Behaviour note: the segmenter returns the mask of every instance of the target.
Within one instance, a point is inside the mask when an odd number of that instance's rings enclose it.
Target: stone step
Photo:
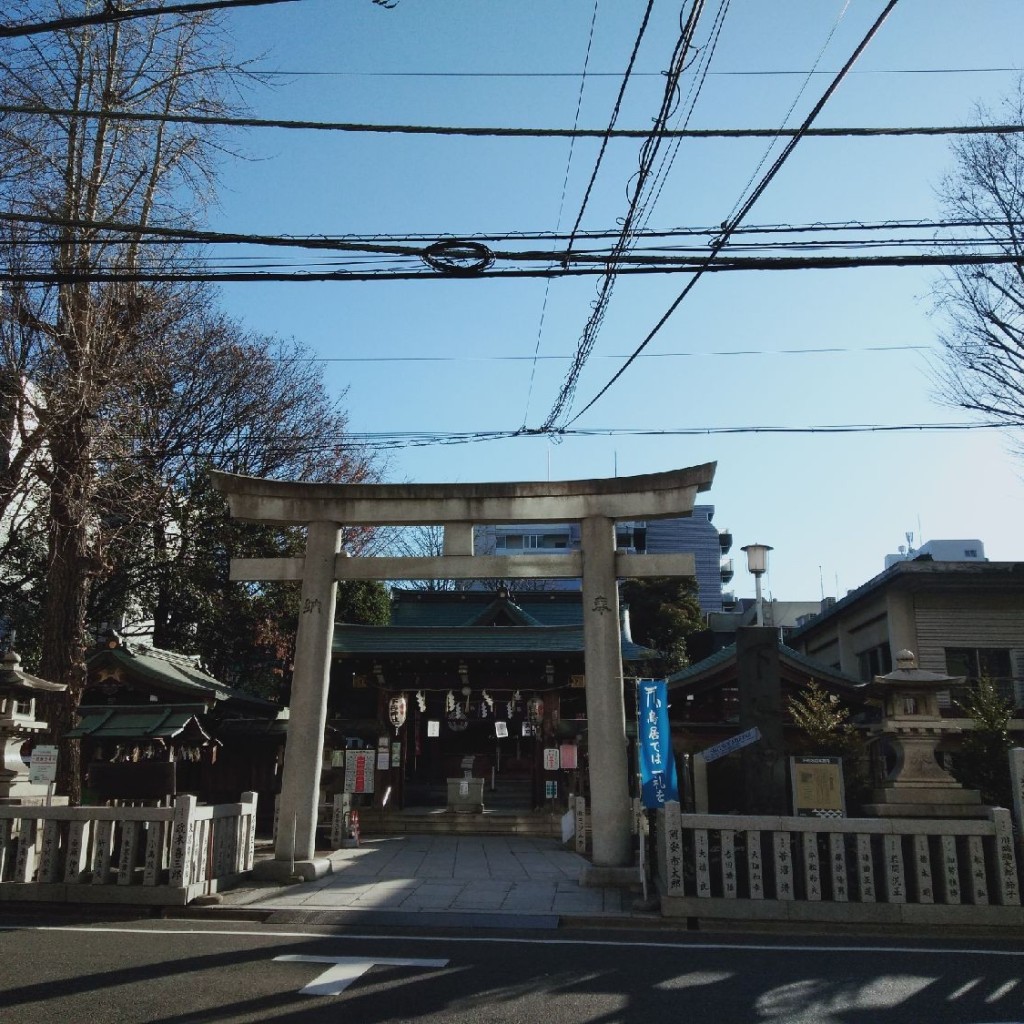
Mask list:
[[[533,810],[532,785],[530,779],[498,779],[494,789],[484,786],[484,801],[485,809],[516,810],[527,812]],[[448,796],[446,785],[434,785],[428,786],[411,786],[406,790],[405,803],[406,808],[446,808]]]
[[[546,812],[520,813],[485,810],[483,814],[451,812],[443,809],[394,811],[390,812],[376,808],[360,809],[360,830],[363,835],[390,834],[462,834],[501,835],[508,834],[561,837],[561,815]]]

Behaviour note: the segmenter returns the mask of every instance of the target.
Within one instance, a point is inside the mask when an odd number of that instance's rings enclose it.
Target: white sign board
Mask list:
[[[701,754],[706,764],[711,762],[745,747],[762,738],[759,730],[756,726],[751,729],[730,738],[703,751]]]
[[[570,809],[563,814],[561,820],[561,841],[564,844],[574,837],[576,822],[574,810]]]
[[[34,748],[31,753],[29,768],[29,784],[46,784],[55,782],[58,758],[58,746],[41,745]]]

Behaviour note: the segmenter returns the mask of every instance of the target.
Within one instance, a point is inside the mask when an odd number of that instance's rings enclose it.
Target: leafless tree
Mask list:
[[[377,531],[372,543],[373,553],[401,557],[439,557],[444,554],[444,526],[435,524],[409,527],[389,527]],[[513,579],[491,578],[482,578],[474,580],[430,579],[401,581],[397,585],[405,589],[436,592],[450,591],[468,588],[496,593],[500,590],[513,594],[557,589],[557,583],[550,579],[517,577]]]
[[[955,167],[941,185],[940,196],[947,218],[964,221],[993,243],[988,247],[1016,256],[1016,262],[987,266],[961,266],[950,269],[937,288],[938,309],[947,324],[941,338],[944,359],[938,372],[940,397],[944,401],[1012,428],[1024,428],[1024,138],[1018,133],[970,135],[954,144]],[[1024,124],[1024,84],[997,114],[1001,123]],[[982,122],[995,123],[996,118],[983,109],[978,112]],[[1015,444],[1024,455],[1024,440]]]
[[[98,505],[106,514],[100,528],[110,537],[103,546],[116,565],[100,595],[107,610],[133,602],[142,618],[152,622],[158,647],[182,634],[171,627],[172,616],[197,626],[174,596],[208,586],[191,569],[209,555],[210,535],[221,531],[227,505],[210,490],[207,475],[210,468],[249,475],[319,482],[366,482],[378,479],[377,465],[367,451],[349,441],[342,395],[329,396],[317,361],[297,342],[281,342],[247,331],[239,324],[211,310],[213,298],[200,289],[191,314],[156,341],[136,350],[126,365],[122,384],[112,387],[97,444],[101,469],[97,486]],[[303,540],[288,530],[249,531],[265,556],[302,553]],[[370,538],[366,529],[346,528],[344,539],[347,550],[360,552]]]
[[[171,245],[147,245],[141,232],[113,229],[112,221],[144,228],[157,224],[193,225],[213,189],[220,140],[210,127],[158,121],[115,118],[111,114],[166,114],[183,110],[213,115],[237,112],[238,90],[253,78],[231,58],[214,13],[208,12],[100,24],[0,42],[0,102],[40,112],[5,115],[0,130],[0,208],[32,219],[5,238],[0,260],[4,265],[45,267],[56,276],[53,287],[15,289],[4,293],[4,368],[8,421],[20,435],[19,458],[34,461],[46,487],[48,538],[40,675],[69,685],[69,699],[50,713],[58,736],[71,724],[84,681],[85,618],[90,579],[105,562],[95,512],[97,418],[132,353],[143,341],[164,334],[179,313],[173,295],[134,284],[127,275],[185,257]],[[4,9],[8,23],[40,21],[80,12],[81,5],[61,0],[9,0]],[[77,797],[77,751],[71,746],[62,765],[63,787]],[[0,507],[16,499],[11,471],[0,483]],[[113,280],[99,285],[84,279],[102,270],[114,274]],[[19,387],[26,395],[11,401]]]
[[[444,527],[438,524],[403,527],[387,527],[377,531],[373,546],[374,553],[394,557],[439,557],[444,554]],[[400,588],[432,592],[452,591],[456,589],[456,581],[451,579],[400,580],[396,585]]]

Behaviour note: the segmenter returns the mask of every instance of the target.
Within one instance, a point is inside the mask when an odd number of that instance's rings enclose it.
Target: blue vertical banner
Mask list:
[[[645,808],[662,808],[666,802],[679,800],[676,766],[672,748],[668,712],[667,686],[665,680],[638,680],[638,745],[640,769],[642,803]]]

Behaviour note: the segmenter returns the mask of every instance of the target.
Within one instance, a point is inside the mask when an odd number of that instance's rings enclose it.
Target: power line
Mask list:
[[[360,271],[340,270],[313,271],[193,270],[132,271],[100,269],[80,272],[72,271],[0,269],[0,282],[45,285],[86,283],[289,282],[302,283],[325,282],[363,282],[377,280],[467,280],[597,276],[606,272],[599,266],[560,268],[494,269],[470,276],[446,274],[429,269]],[[1022,255],[1011,253],[989,254],[952,254],[845,257],[733,258],[711,257],[701,260],[648,257],[637,265],[619,267],[616,272],[623,275],[679,273],[692,274],[695,280],[706,273],[754,271],[830,270],[882,267],[935,267],[1021,264]],[[639,348],[606,388],[612,384],[639,353]],[[655,334],[651,332],[641,349]]]
[[[114,3],[108,0],[100,13],[60,18],[48,21],[4,26],[0,26],[0,38],[22,38],[34,35],[50,33],[94,25],[112,24],[142,18],[172,15],[183,15],[239,7],[251,7],[287,3],[302,2],[302,0],[204,0],[192,3],[125,9],[116,7]]]
[[[711,260],[715,259],[728,242],[730,236],[767,188],[799,142],[810,128],[820,112],[874,37],[900,0],[889,1],[838,74],[831,82],[774,163],[737,212],[723,228],[722,234],[712,247]],[[643,349],[649,344],[694,287],[702,274],[713,265],[710,261],[702,270],[697,271],[682,291],[632,354],[612,377],[575,417],[569,423],[575,422],[587,411],[613,386]]]
[[[656,184],[655,165],[663,139],[657,133],[666,128],[673,111],[678,86],[704,7],[704,0],[694,0],[686,20],[680,24],[680,31],[670,58],[661,102],[652,129],[640,150],[638,170],[631,185],[631,194],[619,233],[607,258],[597,294],[581,333],[574,358],[552,407],[542,425],[541,430],[549,429],[571,403],[579,377],[594,347],[610,303],[617,278],[616,273],[632,242],[632,232],[638,226],[649,198],[649,188]],[[577,222],[578,227],[597,173],[595,167]],[[568,250],[562,264],[564,270],[571,263]],[[719,15],[728,7],[729,0],[725,0],[719,6]],[[601,156],[606,149],[602,142]]]
[[[547,312],[551,289],[551,278],[545,282],[538,322],[534,353],[534,360],[527,388],[523,422],[524,427],[528,419],[536,375],[537,359],[543,338]],[[592,51],[600,0],[594,0],[583,64],[583,74],[580,78],[573,128],[578,127],[586,85],[586,72],[589,66]],[[556,226],[560,231],[562,224],[562,218],[566,203],[569,182],[575,148],[574,138],[569,144],[556,219]],[[579,222],[577,221],[567,243],[569,248],[578,233]]]
[[[612,136],[625,94],[653,8],[654,0],[648,0],[637,35],[635,39],[610,117],[608,126],[601,135],[601,143],[590,178],[585,189],[580,208],[569,237],[567,249],[571,246],[584,215],[606,151],[607,145]]]
[[[786,426],[769,424],[711,425],[667,428],[560,428],[553,433],[562,438],[613,437],[677,437],[767,435],[780,436],[821,436],[910,433],[958,433],[982,430],[1007,430],[1008,423],[985,422],[856,423]],[[264,453],[272,454],[279,450],[296,456],[334,450],[346,446],[364,449],[394,450],[403,448],[482,443],[538,437],[537,431],[517,430],[484,430],[457,432],[423,431],[354,432],[337,435],[318,435],[314,438],[296,435],[264,436]],[[152,447],[145,453],[119,453],[114,461],[124,462],[131,459],[159,457],[170,453]],[[223,453],[223,449],[207,449],[197,446],[189,451],[192,456],[215,456]],[[147,440],[141,437],[122,436],[122,440]]]
[[[779,126],[780,130],[784,130],[797,105],[810,84],[814,71],[822,60],[834,36],[847,13],[852,0],[845,0],[821,46],[810,71],[804,78]],[[736,202],[725,220],[731,222],[738,207],[753,185],[780,138],[777,134],[767,146],[761,159],[750,175]]]
[[[275,69],[262,70],[254,68],[255,73],[291,77],[358,77],[381,78],[525,78],[581,78],[583,73],[572,71],[358,71],[330,70],[322,71]],[[1021,73],[1024,68],[1014,67],[948,67],[944,68],[897,68],[853,69],[850,75],[951,74]],[[768,69],[734,69],[708,72],[711,77],[748,77],[834,75],[836,70]],[[591,78],[621,78],[621,71],[588,71],[585,76]],[[634,71],[632,78],[662,78],[664,73]]]
[[[922,351],[932,351],[933,346],[921,344],[894,344],[851,347],[847,346],[827,346],[796,348],[758,349],[754,348],[701,351],[679,351],[644,353],[639,358],[653,359],[767,356],[794,356],[834,354],[888,353]],[[462,355],[342,356],[276,356],[274,361],[283,362],[350,363],[417,363],[486,362],[566,361],[572,359],[572,353],[538,355]],[[625,353],[594,354],[593,359],[617,360],[625,357]]]
[[[242,244],[333,251],[367,252],[376,254],[422,256],[424,243],[438,242],[438,235],[425,233],[379,234],[363,237],[347,235],[291,235],[232,232],[138,224],[111,220],[88,220],[0,211],[0,222],[111,232],[135,241],[217,244]],[[816,222],[808,224],[759,224],[736,227],[732,235],[785,235],[834,232],[933,231],[955,228],[1005,228],[1005,221],[980,218],[951,218],[947,219],[908,219],[871,222],[859,221]],[[489,243],[492,248],[514,241],[564,241],[571,236],[554,231],[460,234],[459,241]],[[636,230],[637,237],[655,239],[686,237],[718,238],[722,225]],[[576,237],[587,241],[618,238],[620,231],[616,230],[580,230]],[[556,251],[532,253],[531,257],[558,259],[564,253],[561,248]],[[48,244],[48,239],[23,239],[26,244]],[[930,238],[931,244],[947,244],[949,240]],[[516,253],[498,251],[497,256],[512,258]],[[978,241],[994,241],[989,233]]]
[[[1019,134],[1024,132],[1024,125],[1007,123],[977,125],[884,127],[866,126],[797,129],[775,128],[666,128],[656,129],[511,127],[507,126],[453,126],[316,121],[235,116],[53,107],[34,104],[0,104],[0,113],[39,116],[76,117],[117,121],[175,123],[209,126],[377,134],[399,134],[506,138],[645,139],[651,138],[684,139],[792,138],[799,133],[801,138],[840,138]],[[265,2],[297,2],[297,0],[265,0]]]

